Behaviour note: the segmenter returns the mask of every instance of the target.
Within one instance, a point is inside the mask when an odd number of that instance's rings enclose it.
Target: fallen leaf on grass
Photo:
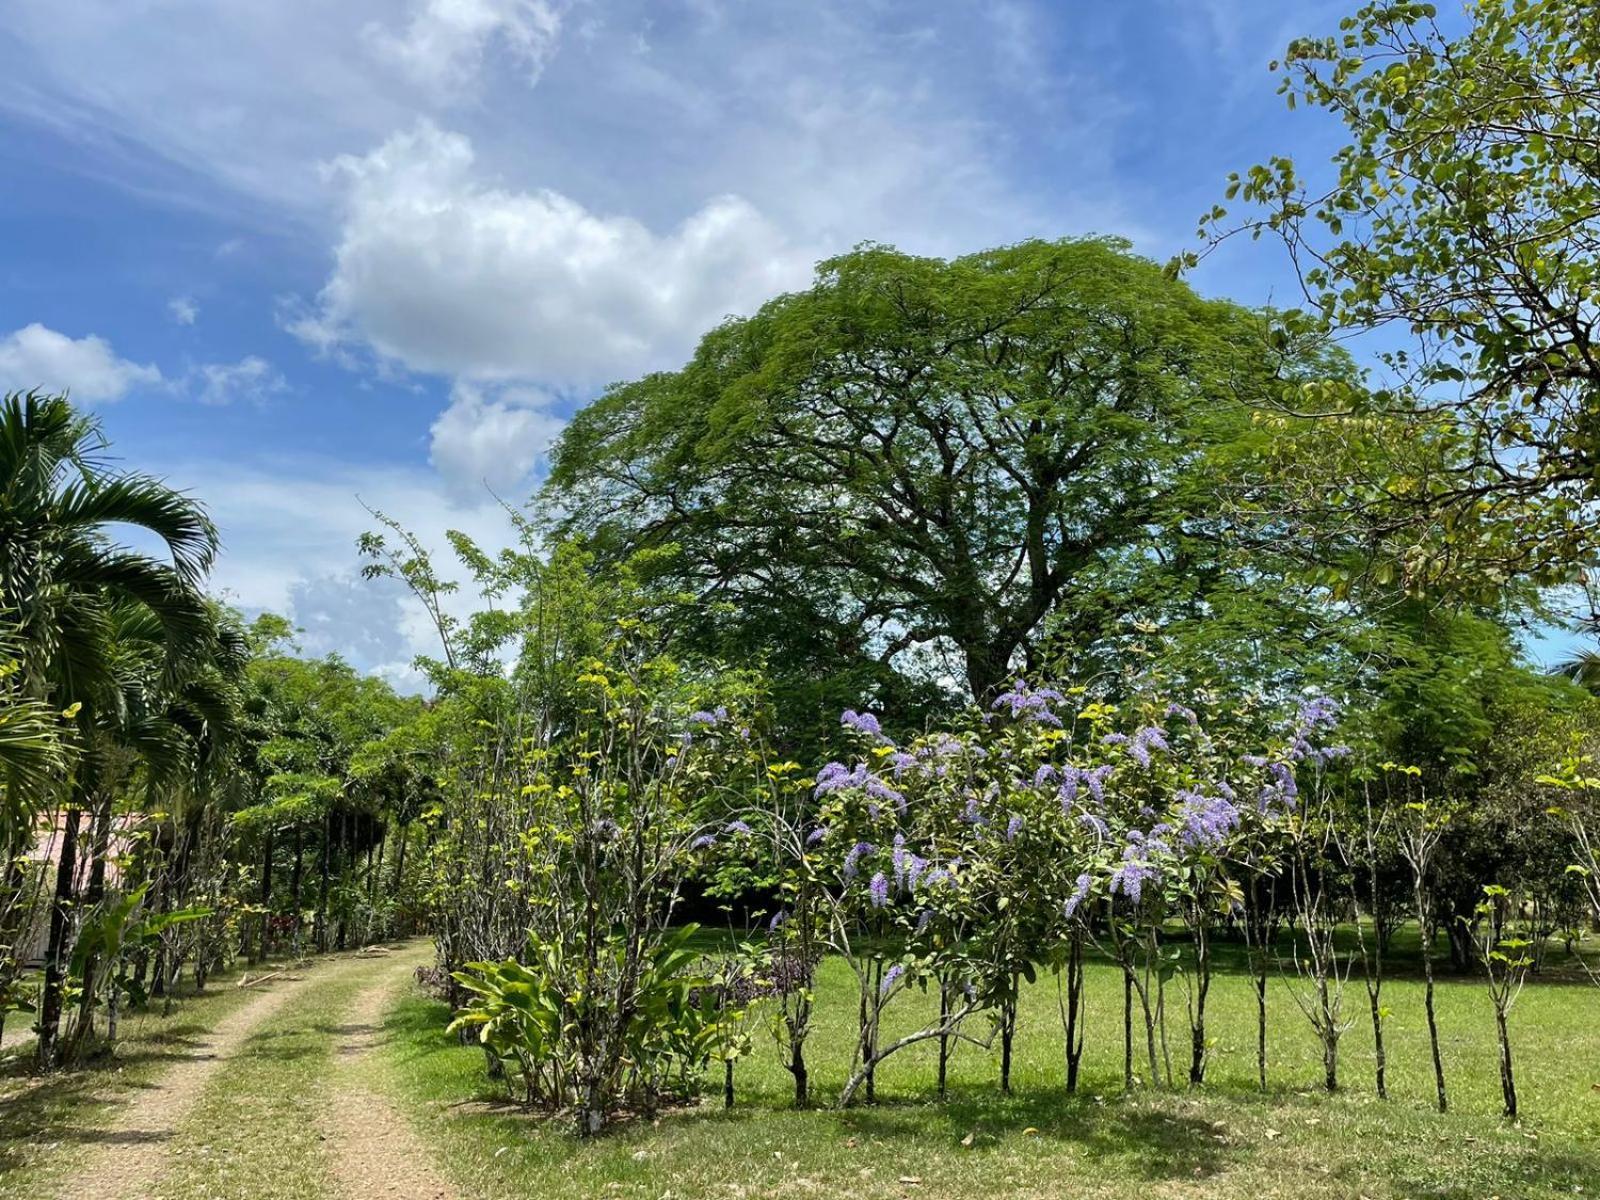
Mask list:
[[[899,1177],[898,1182],[904,1185],[919,1185],[923,1182],[921,1177],[908,1175]]]
[[[971,1147],[974,1143],[976,1134],[970,1133],[963,1138],[961,1140],[960,1144],[965,1147]]]
[[[1265,1137],[1270,1140],[1275,1139],[1281,1136],[1281,1132],[1272,1128],[1267,1128],[1265,1131]]]

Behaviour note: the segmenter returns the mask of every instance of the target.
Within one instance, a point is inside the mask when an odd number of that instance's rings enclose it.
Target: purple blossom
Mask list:
[[[1100,838],[1105,838],[1109,836],[1109,828],[1106,822],[1098,815],[1088,812],[1084,812],[1078,816],[1079,823],[1092,831]]]
[[[1090,792],[1097,803],[1104,803],[1104,786],[1114,769],[1112,764],[1104,764],[1082,773],[1082,779],[1088,786]]]
[[[1086,899],[1092,884],[1091,875],[1084,873],[1077,878],[1074,889],[1064,905],[1064,914],[1067,919],[1071,919],[1082,902]]]
[[[1264,813],[1278,804],[1287,810],[1295,809],[1298,797],[1298,787],[1293,768],[1289,764],[1281,762],[1268,763],[1267,770],[1271,781],[1260,790],[1257,797],[1258,809]]]
[[[859,764],[853,771],[837,761],[826,763],[816,776],[814,796],[818,798],[858,785],[865,779],[866,769],[864,764]]]
[[[1048,764],[1043,764],[1036,769],[1033,778],[1033,787],[1038,788],[1044,788],[1052,782],[1057,781],[1061,778],[1060,773],[1055,766]]]
[[[1191,727],[1198,726],[1198,717],[1192,709],[1177,702],[1167,704],[1165,715],[1169,717],[1175,716],[1182,717]]]
[[[716,727],[728,718],[728,712],[725,706],[718,705],[713,711],[700,710],[693,713],[688,718],[690,722],[711,727]]]
[[[1109,879],[1112,893],[1121,893],[1137,906],[1141,901],[1144,884],[1159,880],[1159,870],[1140,856],[1141,847],[1131,845],[1124,848],[1123,859]]]
[[[905,875],[905,885],[907,889],[914,891],[929,865],[929,860],[912,853],[908,862]]]
[[[821,843],[827,837],[828,831],[826,827],[819,826],[808,834],[805,840],[806,847],[813,847]]]
[[[1007,824],[1005,838],[1008,842],[1013,841],[1023,828],[1025,823],[1024,818],[1021,814],[1012,814]]]
[[[886,906],[889,900],[890,885],[888,877],[881,871],[873,875],[869,883],[869,899],[873,906],[880,909]]]
[[[716,839],[715,835],[709,834],[704,834],[694,839],[690,844],[690,850],[698,850],[710,847],[716,843]]]
[[[875,852],[876,848],[871,842],[857,842],[847,853],[842,863],[842,874],[847,879],[855,879],[859,869],[859,860],[864,856]]]
[[[1305,730],[1331,729],[1337,722],[1340,714],[1340,704],[1334,699],[1327,696],[1316,696],[1307,699],[1300,704],[1297,716],[1297,724]]]
[[[724,832],[744,836],[749,836],[753,835],[753,830],[747,823],[741,820],[735,820],[726,825]]]
[[[879,777],[868,772],[863,782],[866,794],[874,799],[892,802],[902,815],[906,809],[906,799],[904,794],[893,788]]]
[[[1151,763],[1151,750],[1167,751],[1169,747],[1163,730],[1156,726],[1144,726],[1139,729],[1129,743],[1128,752],[1142,768],[1148,769]]]
[[[963,811],[962,818],[965,822],[975,825],[985,824],[986,822],[981,813],[979,801],[976,796],[971,796],[968,800]]]
[[[880,999],[886,996],[903,974],[905,969],[902,964],[894,964],[889,967],[885,973],[880,988]]]
[[[1240,820],[1239,809],[1225,797],[1207,797],[1196,791],[1178,792],[1179,807],[1178,816],[1181,823],[1180,842],[1191,848],[1216,848],[1238,827]]]
[[[776,932],[788,919],[788,915],[786,911],[780,910],[771,917],[768,928],[769,932]]]
[[[888,757],[887,761],[896,779],[901,778],[907,770],[914,769],[920,765],[917,757],[913,754],[902,751],[897,751]]]
[[[924,909],[919,915],[915,927],[915,934],[920,935],[925,932],[934,915],[932,909]]]
[[[1057,795],[1064,813],[1070,810],[1077,800],[1081,772],[1076,767],[1068,766],[1063,769]]]
[[[882,737],[881,725],[875,715],[867,712],[858,712],[852,709],[844,712],[841,716],[841,725],[857,730],[875,739]]]
[[[1038,723],[1059,727],[1063,722],[1051,709],[1051,704],[1064,702],[1065,698],[1061,693],[1047,688],[1037,690],[1029,688],[1025,680],[1019,678],[1015,681],[1011,690],[1000,695],[990,706],[995,710],[1008,709],[1012,718],[1019,721]]]

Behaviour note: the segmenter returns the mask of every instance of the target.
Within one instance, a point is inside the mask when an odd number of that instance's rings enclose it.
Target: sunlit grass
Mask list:
[[[1090,1034],[1079,1093],[1067,1096],[1053,979],[1025,990],[1010,1098],[997,1093],[997,1055],[964,1045],[953,1060],[949,1101],[935,1101],[933,1044],[910,1049],[880,1069],[878,1107],[793,1112],[791,1083],[769,1038],[758,1032],[756,1055],[739,1066],[736,1109],[724,1113],[715,1102],[622,1126],[595,1144],[577,1142],[565,1121],[525,1115],[501,1105],[483,1075],[483,1053],[444,1034],[445,1008],[417,994],[392,1013],[386,1061],[389,1086],[468,1195],[549,1197],[818,1195],[955,1197],[1054,1196],[1539,1197],[1591,1192],[1600,1187],[1600,990],[1576,982],[1531,985],[1513,1015],[1525,1118],[1517,1127],[1501,1121],[1492,1009],[1477,980],[1443,981],[1438,1002],[1453,1109],[1446,1117],[1431,1111],[1432,1082],[1420,982],[1405,976],[1386,985],[1390,1101],[1373,1097],[1371,1036],[1360,979],[1348,985],[1341,1095],[1322,1094],[1319,1046],[1282,977],[1271,983],[1271,1092],[1255,1089],[1254,999],[1246,976],[1221,974],[1212,991],[1210,1027],[1217,1040],[1205,1089],[1124,1093],[1121,1080],[1121,976],[1104,962],[1089,967]],[[816,1097],[831,1104],[848,1073],[854,1013],[851,976],[841,963],[829,962],[820,971],[818,1025],[808,1048]],[[1187,1045],[1180,986],[1169,993],[1174,1074],[1183,1080]],[[909,1026],[932,1010],[933,999],[914,995],[899,1005],[895,1026]]]

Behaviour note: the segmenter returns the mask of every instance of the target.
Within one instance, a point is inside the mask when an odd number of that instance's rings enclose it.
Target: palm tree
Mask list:
[[[176,809],[170,794],[176,792],[203,809],[211,799],[211,788],[225,773],[227,752],[239,728],[238,682],[242,676],[245,656],[243,637],[228,614],[212,606],[213,628],[205,644],[194,645],[175,679],[164,662],[167,652],[163,628],[147,607],[119,601],[110,607],[112,688],[103,690],[92,727],[86,732],[84,755],[95,757],[89,826],[89,873],[80,909],[88,916],[106,901],[107,867],[113,851],[112,839],[117,797],[136,783],[149,808]],[[80,1003],[78,1026],[68,1045],[79,1046],[91,1031],[101,964],[98,953],[79,951],[77,968]],[[173,881],[163,878],[155,900],[160,907],[170,902]]]
[[[210,657],[216,641],[216,622],[199,588],[218,548],[215,528],[198,502],[150,475],[114,470],[102,456],[108,445],[96,421],[73,410],[65,395],[9,393],[0,404],[0,591],[17,611],[25,685],[31,696],[75,714],[79,747],[93,747],[122,699],[115,660],[117,613],[140,609],[160,632],[162,676],[171,684],[183,679],[191,662]],[[40,1012],[38,1048],[41,1066],[55,1065],[69,942],[79,826],[98,794],[99,753],[82,753],[67,787]],[[134,551],[114,538],[109,529],[120,524],[142,529],[165,542],[171,561]]]

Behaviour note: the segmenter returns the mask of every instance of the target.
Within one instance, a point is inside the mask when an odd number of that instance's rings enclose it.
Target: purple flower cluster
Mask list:
[[[1001,694],[990,706],[995,710],[1008,710],[1012,718],[1019,721],[1043,724],[1060,728],[1063,721],[1053,711],[1050,705],[1065,702],[1065,697],[1059,692],[1049,688],[1031,689],[1024,680],[1019,678],[1014,683],[1010,691]]]
[[[1024,817],[1020,814],[1012,814],[1007,824],[1005,832],[1005,841],[1012,842],[1022,830],[1025,823]]]
[[[731,834],[746,836],[753,836],[753,830],[747,823],[741,820],[734,820],[726,825],[724,832]]]
[[[1141,856],[1141,847],[1129,844],[1123,851],[1123,858],[1110,877],[1110,888],[1113,893],[1120,893],[1136,905],[1140,903],[1145,884],[1159,880],[1160,872],[1154,865]]]
[[[913,891],[929,865],[928,861],[906,847],[904,835],[897,832],[891,858],[894,875],[894,883],[898,890]]]
[[[1073,892],[1069,896],[1064,907],[1064,914],[1067,919],[1072,919],[1078,908],[1087,897],[1092,885],[1092,878],[1088,873],[1078,875]]]
[[[702,710],[692,713],[688,719],[692,723],[714,728],[726,721],[729,715],[725,706],[718,705],[715,709],[710,711]]]
[[[1182,718],[1192,727],[1197,727],[1199,722],[1196,714],[1192,709],[1177,702],[1171,702],[1166,708],[1165,715],[1169,717],[1177,716]]]
[[[1128,753],[1143,768],[1148,769],[1151,764],[1151,750],[1167,751],[1169,747],[1163,730],[1156,726],[1144,726],[1138,730],[1128,744]]]
[[[842,726],[854,729],[865,734],[874,739],[879,739],[883,736],[879,720],[872,714],[851,709],[843,712],[840,719]]]
[[[879,992],[880,999],[887,996],[894,986],[904,973],[905,967],[900,964],[893,964],[888,968],[883,977]]]
[[[846,854],[841,869],[844,879],[854,879],[858,873],[860,859],[864,856],[876,852],[876,847],[871,843],[862,841],[855,844]]]
[[[1196,791],[1189,790],[1178,793],[1179,807],[1177,817],[1180,823],[1179,841],[1187,847],[1211,849],[1221,845],[1240,823],[1241,814],[1236,806],[1225,796],[1208,797]]]
[[[880,801],[894,804],[897,810],[903,813],[906,807],[906,798],[903,794],[867,768],[866,763],[857,763],[854,768],[848,768],[838,762],[830,762],[822,768],[815,780],[814,797],[819,799],[827,795],[855,788],[861,789],[871,801]],[[877,804],[870,805],[873,815],[877,816]]]
[[[887,876],[881,871],[874,874],[869,883],[869,898],[874,908],[883,908],[889,903],[890,885]]]
[[[1258,812],[1267,813],[1276,807],[1290,812],[1296,807],[1299,793],[1294,770],[1288,763],[1272,761],[1265,764],[1269,780],[1257,793]]]
[[[1104,804],[1104,788],[1114,769],[1113,764],[1103,764],[1090,770],[1069,765],[1059,768],[1058,776],[1061,780],[1057,795],[1064,813],[1070,810],[1078,801],[1081,786],[1086,786],[1096,803]]]

